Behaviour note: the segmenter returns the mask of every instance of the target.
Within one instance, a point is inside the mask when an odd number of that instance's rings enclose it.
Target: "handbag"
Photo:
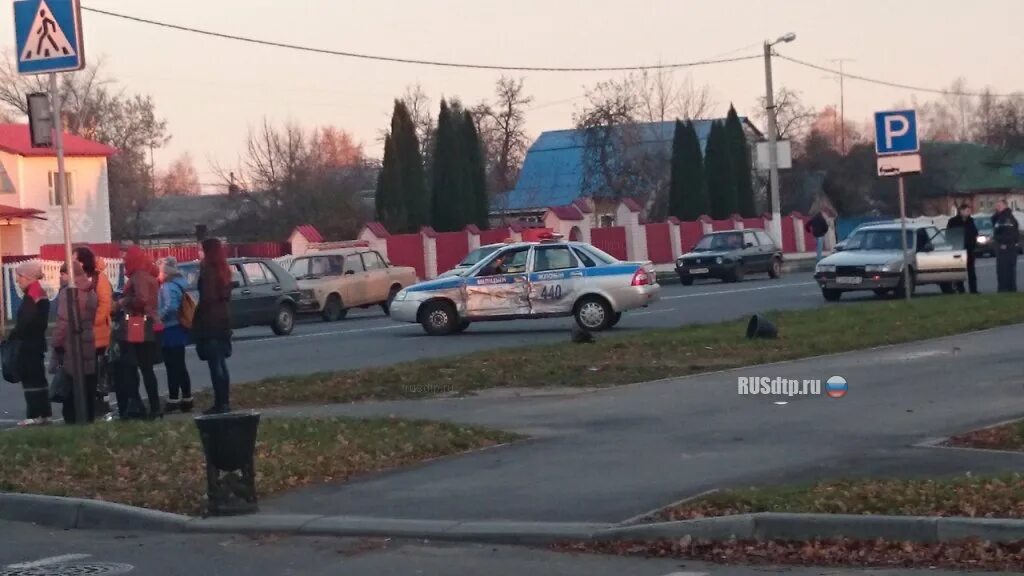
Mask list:
[[[61,367],[54,376],[50,382],[49,389],[50,401],[54,403],[63,403],[71,399],[72,395],[72,377]]]
[[[154,341],[153,321],[147,316],[137,316],[129,315],[125,320],[125,341],[132,344],[139,344]]]
[[[21,383],[21,375],[18,366],[18,360],[21,348],[21,340],[6,340],[0,344],[0,362],[2,362],[2,375],[4,380],[13,384]]]

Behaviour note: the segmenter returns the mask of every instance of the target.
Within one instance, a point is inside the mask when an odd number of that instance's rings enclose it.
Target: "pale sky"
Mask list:
[[[83,5],[171,23],[288,43],[378,55],[487,64],[535,66],[612,66],[678,62],[761,53],[761,42],[793,31],[797,41],[777,47],[781,53],[834,68],[829,59],[848,58],[846,72],[940,89],[962,75],[973,89],[988,86],[1001,93],[1022,89],[1020,23],[1024,21],[1024,0],[719,0],[715,2],[691,0],[428,0],[175,0],[167,3],[132,0],[82,0]],[[440,96],[457,96],[470,105],[490,96],[500,72],[452,69],[366,61],[257,46],[162,29],[86,12],[82,17],[88,59],[105,59],[105,71],[129,91],[152,95],[173,136],[172,144],[157,153],[157,166],[166,164],[185,151],[191,152],[203,182],[216,182],[209,161],[235,165],[244,148],[248,130],[267,118],[274,122],[295,121],[306,127],[331,124],[350,131],[374,157],[380,153],[379,133],[388,123],[392,102],[409,84],[421,84],[436,108]],[[511,73],[526,80],[527,92],[536,98],[527,119],[530,134],[571,127],[573,113],[583,102],[584,88],[618,73]],[[679,79],[691,73],[696,84],[709,84],[722,114],[733,101],[742,114],[750,114],[766,87],[762,60],[678,70]],[[775,59],[775,84],[797,90],[815,108],[839,103],[839,83],[826,74]],[[865,122],[871,113],[911,99],[912,92],[847,80],[846,118]],[[11,9],[0,10],[2,48],[12,48],[14,34]]]

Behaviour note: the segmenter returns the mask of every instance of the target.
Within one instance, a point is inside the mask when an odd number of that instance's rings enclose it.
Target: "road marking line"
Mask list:
[[[801,283],[765,286],[708,292],[678,295],[674,296],[662,297],[661,300],[669,300],[707,296],[723,295],[748,292],[780,289],[812,285],[817,285],[817,282],[803,282]]]
[[[664,575],[667,576],[708,576],[711,574],[707,572],[674,572]]]
[[[628,318],[629,317],[643,316],[653,314],[659,314],[667,312],[676,311],[676,308],[668,308],[666,309],[660,309],[652,311],[648,311],[632,313],[628,314]]]
[[[28,569],[78,561],[92,557],[88,554],[66,554],[42,559],[35,561],[8,565],[6,568],[11,569]]]
[[[283,338],[289,339],[297,339],[330,336],[357,333],[370,332],[410,328],[418,326],[414,324],[397,324],[392,326],[386,326],[338,331],[291,335]],[[269,337],[265,338],[236,342],[236,345],[256,343],[273,342],[278,342],[282,341],[282,337]]]

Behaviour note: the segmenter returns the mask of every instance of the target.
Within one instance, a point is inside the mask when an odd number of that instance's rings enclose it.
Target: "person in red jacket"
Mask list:
[[[123,395],[128,402],[139,398],[139,374],[141,374],[149,402],[149,418],[162,417],[162,408],[154,366],[160,362],[160,354],[158,337],[161,330],[158,309],[159,280],[154,273],[156,266],[152,259],[139,247],[132,246],[127,249],[124,260],[125,272],[127,279],[123,295],[118,304],[118,311],[127,319],[143,320],[147,326],[144,342],[129,342],[128,330],[122,330],[119,339],[122,363],[125,371],[124,384],[127,389]],[[126,408],[119,403],[119,411],[124,418]]]

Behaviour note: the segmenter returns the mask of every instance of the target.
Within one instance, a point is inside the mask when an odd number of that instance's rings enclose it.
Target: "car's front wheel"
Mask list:
[[[281,304],[278,310],[274,321],[271,327],[274,333],[279,336],[286,336],[291,334],[294,328],[295,322],[295,312],[293,306],[286,304]]]
[[[940,289],[943,294],[952,294],[956,293],[956,288],[953,282],[944,282],[939,284]]]
[[[456,331],[460,324],[456,311],[453,305],[447,302],[441,301],[426,304],[420,316],[421,320],[421,324],[428,335],[434,336],[447,335]]]
[[[683,286],[692,286],[694,282],[694,278],[690,275],[680,273],[679,275],[680,281]]]
[[[909,270],[909,288],[905,281],[906,277],[901,275],[901,278],[899,284],[894,291],[896,298],[906,298],[909,289],[909,295],[913,297],[916,290],[916,280],[914,270]]]
[[[769,269],[769,277],[773,279],[781,278],[782,273],[782,263],[781,259],[777,258],[773,258],[772,262]]]
[[[822,288],[822,294],[825,300],[831,302],[835,302],[840,300],[842,295],[842,291],[836,289]]]
[[[390,315],[390,310],[392,303],[399,292],[402,289],[398,287],[392,287],[389,293],[388,299],[383,303],[381,303],[381,307],[385,315]]]
[[[344,319],[347,314],[347,311],[344,307],[340,297],[334,293],[333,295],[329,296],[321,314],[324,321],[329,322],[336,322]]]

